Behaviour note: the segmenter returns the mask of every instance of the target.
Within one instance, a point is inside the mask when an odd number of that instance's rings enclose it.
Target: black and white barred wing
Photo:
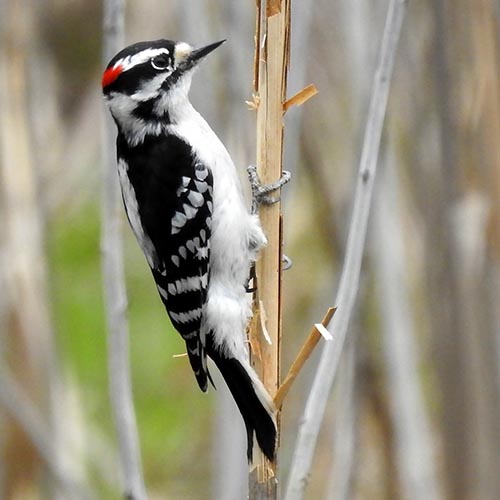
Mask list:
[[[130,147],[120,133],[117,138],[118,168],[123,197],[129,221],[150,266],[160,295],[174,326],[185,340],[190,362],[201,389],[206,390],[207,378],[205,338],[201,327],[203,306],[206,300],[209,270],[213,179],[210,170],[194,158],[190,147],[182,139],[170,134],[149,138],[142,144]]]
[[[153,272],[159,293],[174,326],[186,342],[188,356],[200,388],[205,391],[207,387],[206,338],[201,326],[203,309],[206,299],[209,275],[209,268],[213,181],[211,173],[202,163],[195,163],[189,175],[182,176],[175,197],[176,203],[168,229],[170,231],[168,255],[158,255],[160,264]]]

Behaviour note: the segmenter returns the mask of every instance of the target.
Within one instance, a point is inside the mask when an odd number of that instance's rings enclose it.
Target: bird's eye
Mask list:
[[[168,56],[164,54],[161,54],[151,59],[151,63],[153,67],[154,68],[158,70],[164,70],[168,68],[169,66],[169,60]]]

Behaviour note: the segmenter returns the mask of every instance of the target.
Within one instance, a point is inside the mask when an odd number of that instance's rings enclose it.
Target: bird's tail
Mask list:
[[[224,353],[220,353],[217,348],[208,349],[208,354],[212,358],[222,375],[237,405],[245,423],[247,434],[247,456],[250,463],[252,461],[253,443],[254,432],[258,445],[268,460],[274,461],[276,442],[276,424],[274,403],[255,372],[246,360],[242,361],[229,357]]]

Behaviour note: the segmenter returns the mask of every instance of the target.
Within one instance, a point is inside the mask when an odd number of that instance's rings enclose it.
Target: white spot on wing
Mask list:
[[[207,178],[208,174],[208,170],[205,168],[198,170],[195,170],[195,174],[198,180],[203,181]]]
[[[183,258],[185,259],[187,258],[187,254],[186,249],[184,246],[180,246],[178,251],[179,255]]]
[[[183,204],[183,208],[185,212],[187,219],[193,219],[196,215],[198,210],[195,208],[187,204]]]
[[[208,273],[205,273],[201,278],[200,280],[202,288],[205,289],[207,287],[208,283]]]
[[[168,296],[167,293],[161,286],[157,285],[157,288],[161,296],[166,300]]]
[[[175,227],[180,228],[184,226],[187,220],[187,219],[186,215],[180,212],[176,211],[176,212],[171,222],[172,226]]]
[[[201,282],[202,284],[202,277],[198,276],[191,276],[193,277],[183,278],[175,281],[176,292],[179,294],[186,292],[193,291],[197,291],[202,289]]]
[[[206,247],[199,248],[197,252],[197,257],[199,260],[203,260],[208,258],[208,247],[204,246]]]
[[[203,194],[207,189],[208,187],[208,183],[204,181],[196,181],[195,179],[195,184],[198,191],[198,192]]]
[[[170,316],[171,316],[173,320],[179,323],[186,323],[201,318],[202,308],[198,308],[187,312],[176,313],[174,312],[170,312]]]
[[[203,195],[198,192],[194,191],[190,191],[188,195],[188,199],[193,206],[197,208],[201,207],[204,203],[204,199]]]

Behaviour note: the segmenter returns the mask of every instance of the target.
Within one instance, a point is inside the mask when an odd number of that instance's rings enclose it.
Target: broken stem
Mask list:
[[[315,324],[312,329],[308,337],[302,346],[296,358],[292,364],[284,380],[280,386],[274,398],[274,402],[277,409],[280,409],[286,396],[305,363],[322,337],[329,341],[331,337],[327,338],[318,326],[324,326],[327,333],[326,328],[333,316],[337,308],[333,307],[328,309],[327,313],[320,324]]]

